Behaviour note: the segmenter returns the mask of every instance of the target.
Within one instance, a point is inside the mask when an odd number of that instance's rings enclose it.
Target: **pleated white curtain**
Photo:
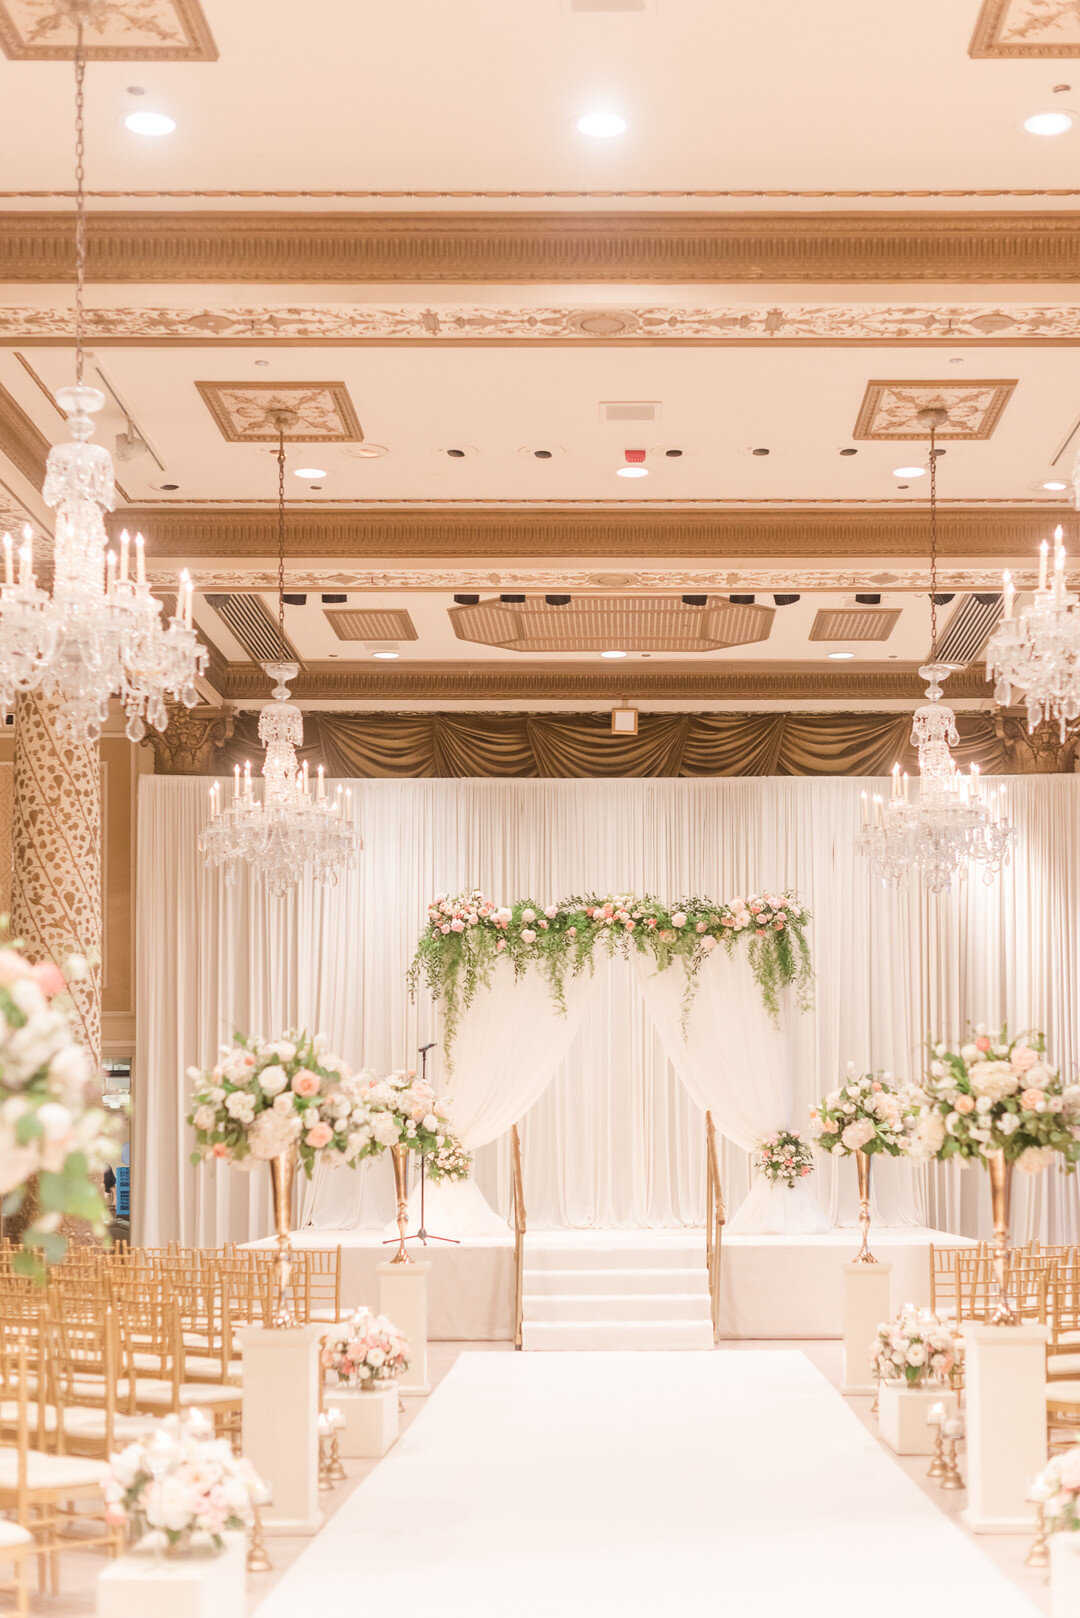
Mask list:
[[[585,891],[650,891],[670,900],[693,891],[724,898],[757,886],[796,888],[811,908],[817,995],[793,1078],[794,1119],[838,1078],[848,1060],[913,1076],[927,1032],[958,1032],[966,1019],[1046,1027],[1057,1063],[1075,1073],[1080,1025],[1080,780],[1070,777],[1010,778],[1007,794],[1018,837],[1012,865],[992,887],[975,878],[940,899],[872,882],[854,848],[863,780],[771,779],[678,781],[353,781],[354,801],[366,844],[357,870],[331,891],[306,886],[286,904],[261,899],[243,877],[233,891],[204,867],[195,845],[206,807],[207,781],[148,777],[140,782],[139,829],[135,1204],[139,1239],[214,1242],[266,1233],[266,1192],[258,1176],[188,1164],[186,1066],[207,1064],[233,1027],[273,1032],[295,1023],[318,1028],[351,1063],[384,1070],[414,1063],[418,1045],[435,1036],[437,1021],[425,993],[410,1005],[403,980],[431,895],[478,885],[500,902],[527,893],[545,900]],[[598,964],[577,1039],[522,1127],[530,1223],[623,1225],[699,1223],[704,1201],[702,1117],[668,1060],[633,971],[619,960]],[[988,1198],[976,1171],[927,1172],[888,1162],[876,1170],[878,1217],[975,1233]],[[379,1162],[364,1171],[326,1174],[307,1201],[309,1217],[323,1226],[380,1225],[391,1213],[389,1170]],[[1076,1183],[1055,1171],[1017,1189],[1016,1233],[1080,1239]],[[816,1179],[818,1197],[833,1218],[854,1218],[851,1166],[825,1163]],[[506,1139],[480,1149],[476,1177],[497,1208],[509,1206]],[[747,1153],[727,1144],[722,1164],[729,1207],[735,1207],[749,1185]],[[443,1092],[448,1082],[437,1060],[432,1075]]]

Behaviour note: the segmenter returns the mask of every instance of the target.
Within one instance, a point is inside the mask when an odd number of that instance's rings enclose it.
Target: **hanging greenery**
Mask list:
[[[811,915],[794,893],[753,895],[719,904],[704,898],[689,898],[671,907],[650,896],[575,896],[547,906],[533,899],[521,899],[511,906],[498,906],[475,890],[455,897],[439,894],[428,908],[428,926],[422,934],[408,976],[413,993],[423,979],[443,1011],[443,1043],[448,1062],[462,1011],[471,1004],[480,988],[488,986],[497,963],[504,958],[519,978],[532,968],[543,973],[559,1011],[565,1011],[566,978],[592,970],[596,951],[649,954],[660,971],[681,963],[686,975],[684,1014],[691,1004],[701,963],[721,944],[731,953],[744,948],[765,1006],[775,1023],[778,1018],[780,989],[794,984],[800,1010],[812,1003],[813,972],[806,930]]]

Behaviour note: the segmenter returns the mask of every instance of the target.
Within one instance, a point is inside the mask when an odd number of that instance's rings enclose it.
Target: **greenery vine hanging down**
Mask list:
[[[519,978],[530,969],[539,970],[548,982],[557,1008],[564,1012],[566,979],[592,970],[596,952],[650,955],[659,971],[681,963],[686,975],[684,1016],[692,1001],[701,965],[720,943],[731,953],[744,948],[767,1011],[777,1021],[781,988],[793,984],[801,1010],[812,1002],[813,972],[806,931],[811,914],[793,893],[752,895],[721,904],[695,896],[670,907],[651,896],[575,896],[547,906],[531,897],[500,907],[475,890],[459,896],[438,895],[428,909],[428,925],[421,937],[408,975],[413,994],[422,979],[443,1010],[443,1046],[449,1059],[462,1012],[471,1004],[480,988],[489,986],[497,963],[504,957]]]

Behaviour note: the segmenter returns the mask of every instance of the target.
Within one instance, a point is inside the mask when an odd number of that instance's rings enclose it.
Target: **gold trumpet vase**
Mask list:
[[[868,1241],[871,1218],[870,1209],[870,1194],[872,1159],[864,1150],[860,1149],[855,1152],[858,1181],[859,1215],[859,1224],[861,1235],[861,1245],[853,1263],[877,1263],[869,1249]]]
[[[986,1160],[990,1181],[994,1235],[993,1270],[995,1300],[990,1319],[993,1325],[1016,1325],[1020,1322],[1009,1297],[1007,1278],[1009,1258],[1009,1231],[1013,1164],[1005,1159],[1004,1152],[999,1149],[990,1153]]]
[[[290,1329],[296,1326],[289,1295],[293,1264],[293,1252],[290,1236],[292,1213],[292,1195],[297,1159],[296,1149],[292,1149],[270,1159],[272,1201],[277,1247],[277,1259],[274,1267],[276,1295],[272,1302],[270,1314],[270,1324],[273,1329]]]
[[[396,1202],[396,1216],[399,1234],[399,1247],[390,1262],[394,1264],[405,1264],[413,1262],[404,1243],[408,1220],[407,1181],[407,1149],[400,1144],[390,1147],[390,1151],[393,1165]]]

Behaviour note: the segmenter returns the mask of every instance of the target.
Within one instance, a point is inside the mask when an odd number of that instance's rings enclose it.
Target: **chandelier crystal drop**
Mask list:
[[[1058,720],[1061,741],[1065,742],[1068,725],[1080,716],[1080,614],[1077,610],[1078,596],[1066,588],[1066,561],[1062,527],[1055,530],[1055,556],[1052,582],[1048,582],[1048,543],[1041,544],[1039,582],[1031,604],[1014,616],[1015,589],[1009,571],[1004,574],[1004,614],[986,649],[987,678],[995,682],[994,701],[1003,706],[1011,705],[1014,688],[1025,697],[1029,730],[1033,732],[1041,721]]]
[[[114,465],[106,448],[88,442],[94,431],[93,415],[106,404],[102,392],[82,383],[84,358],[85,208],[82,164],[84,63],[80,22],[75,53],[76,93],[76,273],[75,306],[76,385],[57,390],[57,401],[66,414],[71,441],[53,447],[48,453],[42,498],[56,514],[51,592],[39,586],[34,570],[32,530],[25,528],[16,563],[12,534],[3,536],[4,574],[0,592],[0,718],[6,719],[19,693],[39,690],[57,704],[57,730],[63,739],[80,745],[96,741],[106,720],[110,699],[119,698],[127,715],[126,735],[134,742],[143,738],[147,723],[162,731],[168,723],[166,698],[172,696],[191,708],[199,700],[194,681],[204,672],[208,655],[192,625],[192,581],[183,573],[174,613],[164,624],[161,602],[151,595],[146,579],[142,536],[121,535],[119,560],[109,547],[103,514],[115,507]]]
[[[926,704],[914,711],[911,744],[916,748],[919,773],[915,791],[898,763],[893,767],[891,797],[862,795],[862,823],[857,843],[876,875],[899,884],[914,874],[931,893],[947,892],[955,878],[964,878],[972,865],[980,867],[988,884],[1008,861],[1013,829],[1005,817],[1004,786],[985,787],[974,764],[968,776],[958,769],[950,749],[960,743],[953,710],[942,702],[941,681],[951,670],[937,661],[937,605],[936,432],[945,419],[944,410],[932,409],[918,413],[930,433],[931,567],[930,571],[931,657],[918,673],[927,683]]]
[[[246,865],[271,895],[281,898],[297,885],[309,867],[316,881],[335,885],[341,872],[355,865],[359,841],[351,816],[351,792],[339,788],[330,796],[321,764],[313,783],[306,762],[300,767],[295,750],[303,743],[303,711],[290,700],[289,684],[298,676],[298,664],[285,660],[284,609],[284,467],[284,413],[278,413],[278,615],[280,660],[262,665],[274,684],[272,701],[260,709],[258,736],[265,749],[262,798],[256,798],[249,762],[242,775],[238,764],[235,768],[231,802],[224,806],[219,783],[210,788],[210,818],[199,838],[199,847],[211,867],[223,867],[227,885],[234,883],[241,865]]]

